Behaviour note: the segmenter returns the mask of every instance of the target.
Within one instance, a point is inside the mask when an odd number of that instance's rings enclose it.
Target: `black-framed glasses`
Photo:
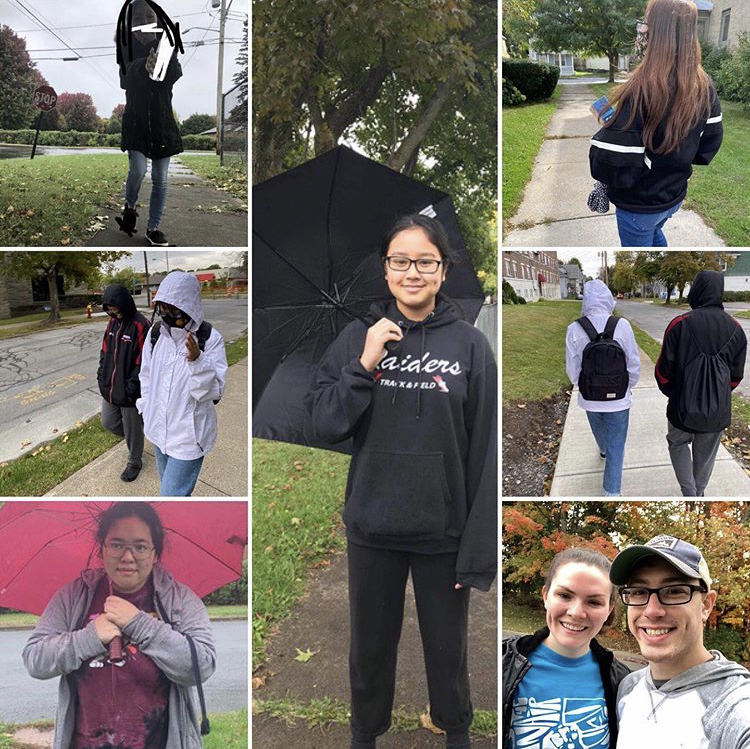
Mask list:
[[[646,606],[650,599],[651,595],[656,594],[659,601],[662,605],[668,606],[688,604],[691,600],[694,592],[707,592],[703,586],[687,584],[676,584],[655,589],[638,586],[628,586],[621,588],[619,592],[622,602],[627,606]]]
[[[146,559],[154,549],[154,547],[144,543],[126,544],[115,541],[104,543],[104,548],[108,555],[114,558],[119,558],[123,556],[126,550],[130,550],[133,555],[136,559]]]
[[[395,255],[386,256],[385,260],[388,268],[395,271],[404,272],[409,270],[413,263],[420,274],[434,274],[439,268],[443,261],[430,258],[421,258],[414,260],[404,256]]]

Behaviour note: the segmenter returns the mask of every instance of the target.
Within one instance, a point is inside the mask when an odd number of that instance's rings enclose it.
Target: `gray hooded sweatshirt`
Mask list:
[[[650,749],[660,747],[667,749],[750,749],[750,672],[742,666],[726,659],[718,650],[711,650],[714,659],[693,667],[664,683],[660,689],[655,687],[649,667],[631,673],[621,682],[618,692],[618,713],[619,731],[617,749]]]
[[[151,658],[171,682],[168,701],[169,719],[166,749],[201,749],[202,743],[191,693],[195,682],[189,645],[184,633],[194,638],[201,681],[205,681],[215,671],[216,657],[213,633],[205,606],[195,592],[175,580],[159,562],[154,566],[152,576],[155,594],[174,627],[141,611],[123,629],[123,633]],[[80,628],[105,570],[84,570],[79,578],[59,590],[51,599],[23,651],[24,664],[32,677],[42,679],[60,677],[53,749],[68,749],[73,735],[77,696],[68,676],[85,662],[108,651],[97,636],[93,621]]]

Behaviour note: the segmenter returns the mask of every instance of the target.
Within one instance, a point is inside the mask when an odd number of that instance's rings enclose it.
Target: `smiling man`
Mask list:
[[[639,749],[654,747],[680,747],[684,749],[750,749],[750,672],[739,664],[728,660],[718,651],[706,649],[703,643],[703,628],[715,604],[717,593],[711,589],[712,582],[706,561],[698,548],[688,542],[666,535],[659,535],[642,546],[630,546],[616,557],[610,570],[610,580],[620,587],[620,596],[627,609],[628,626],[649,666],[632,673],[621,682],[618,691],[619,749]]]

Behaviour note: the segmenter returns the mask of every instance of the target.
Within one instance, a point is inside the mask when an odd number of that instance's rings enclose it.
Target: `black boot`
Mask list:
[[[131,208],[126,205],[123,210],[122,217],[114,217],[119,226],[121,231],[125,232],[130,236],[137,232],[136,225],[137,213],[135,209]]]
[[[121,480],[128,482],[135,480],[141,471],[142,465],[136,466],[132,466],[129,463],[121,474]]]

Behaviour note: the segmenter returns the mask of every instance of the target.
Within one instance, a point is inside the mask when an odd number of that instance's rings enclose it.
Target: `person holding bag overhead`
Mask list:
[[[616,112],[592,138],[589,155],[591,175],[605,186],[609,201],[615,205],[619,237],[622,247],[664,247],[668,244],[662,229],[667,220],[677,212],[686,196],[693,165],[708,165],[719,150],[723,135],[721,106],[713,84],[701,65],[701,52],[697,31],[697,8],[693,0],[650,0],[646,10],[645,20],[639,23],[639,39],[645,49],[643,60],[626,83],[616,89],[610,101]]]

